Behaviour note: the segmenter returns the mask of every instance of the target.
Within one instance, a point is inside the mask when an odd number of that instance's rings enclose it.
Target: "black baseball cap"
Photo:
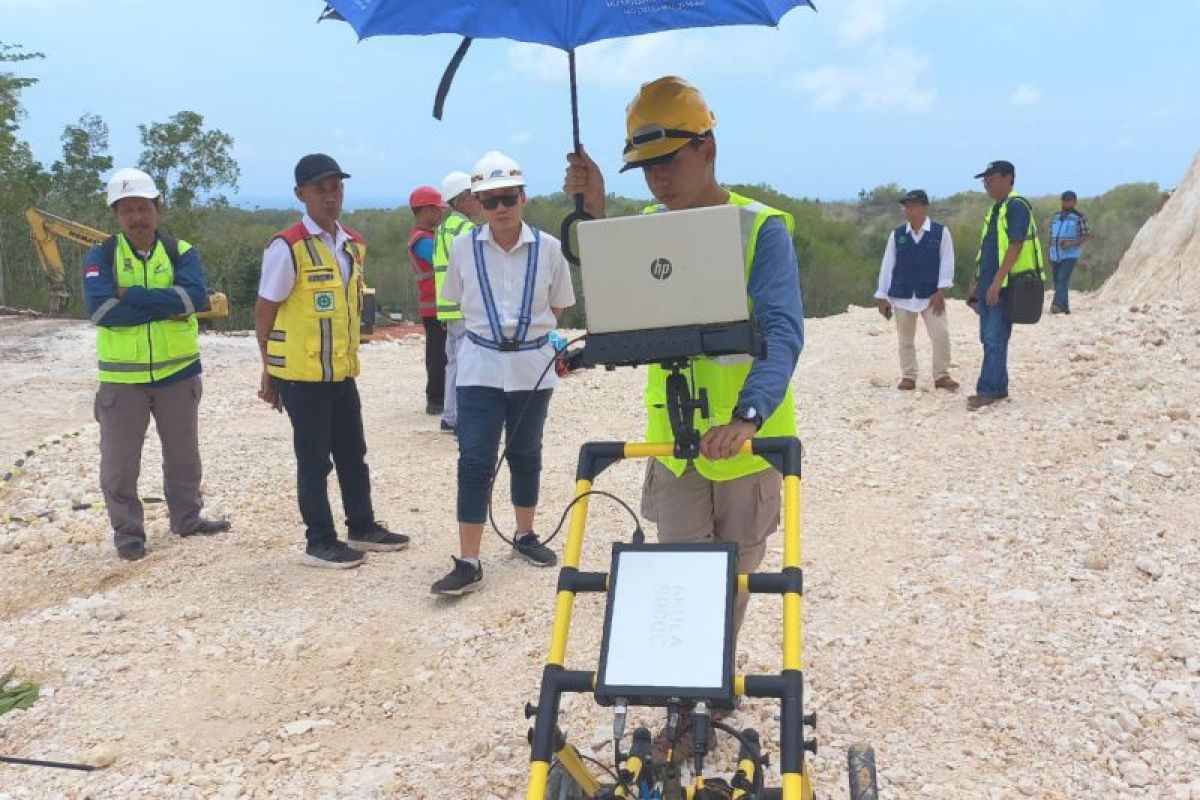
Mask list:
[[[1063,200],[1077,200],[1077,193],[1071,190],[1067,190],[1062,193],[1061,198]]]
[[[1007,175],[1011,176],[1015,175],[1015,167],[1011,162],[1004,160],[997,160],[989,163],[982,172],[974,176],[977,180],[991,174]]]
[[[335,160],[326,154],[317,153],[304,156],[297,162],[294,172],[295,182],[298,187],[334,175],[341,178],[350,178],[349,174],[343,172]]]
[[[905,193],[899,202],[903,205],[909,202],[917,202],[925,205],[929,205],[930,201],[926,192],[921,189],[913,189]]]

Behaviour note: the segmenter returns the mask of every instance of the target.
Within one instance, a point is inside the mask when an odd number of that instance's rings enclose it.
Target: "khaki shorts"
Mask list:
[[[738,571],[743,574],[755,571],[764,558],[768,538],[780,525],[782,477],[776,470],[770,469],[730,481],[714,482],[704,478],[691,466],[678,478],[655,458],[648,462],[643,486],[641,511],[644,518],[656,523],[660,542],[669,543],[715,541],[736,543],[738,547]],[[736,606],[736,620],[739,628],[744,617],[749,595],[739,594]]]

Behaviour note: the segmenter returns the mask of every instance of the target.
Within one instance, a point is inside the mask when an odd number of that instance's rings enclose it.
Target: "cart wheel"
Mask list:
[[[874,750],[870,745],[861,743],[850,746],[847,752],[849,789],[850,800],[878,800],[878,792]]]
[[[545,800],[586,800],[582,789],[556,758],[552,762],[548,775],[546,789]]]

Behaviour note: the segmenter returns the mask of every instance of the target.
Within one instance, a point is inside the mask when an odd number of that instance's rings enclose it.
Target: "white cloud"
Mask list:
[[[891,11],[897,6],[897,0],[856,0],[834,9],[836,35],[839,42],[848,45],[856,45],[881,35],[888,29]]]
[[[1035,86],[1028,84],[1022,84],[1015,89],[1009,101],[1015,106],[1030,106],[1035,105],[1041,101],[1041,91]]]
[[[910,48],[894,48],[880,51],[867,63],[856,66],[824,65],[795,76],[788,83],[794,89],[809,97],[814,107],[824,109],[844,107],[875,111],[880,110],[917,111],[930,107],[936,98],[936,91],[923,82],[922,78],[929,68],[929,60]]]
[[[712,43],[703,36],[678,30],[617,40],[604,40],[580,48],[576,53],[578,82],[582,84],[620,87],[640,84],[652,76],[667,74],[688,75],[711,63]],[[566,84],[569,75],[567,56],[563,51],[546,46],[523,43],[511,45],[508,51],[509,61],[518,74],[540,82]]]
[[[514,146],[519,147],[529,144],[533,139],[533,134],[528,131],[517,131],[512,134],[509,139],[510,143]]]

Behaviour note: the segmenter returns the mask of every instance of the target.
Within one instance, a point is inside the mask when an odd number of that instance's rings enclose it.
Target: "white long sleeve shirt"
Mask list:
[[[897,298],[889,297],[888,292],[891,285],[896,259],[895,231],[889,234],[881,265],[878,286],[875,295],[876,299],[886,299],[894,307],[916,313],[922,312],[929,306],[930,298]],[[940,260],[938,289],[953,287],[955,264],[954,249],[950,229],[944,226],[939,252]],[[924,235],[931,230],[931,221],[927,217],[919,231],[914,231],[910,223],[906,223],[906,232],[912,237],[914,242],[919,242]]]
[[[541,389],[553,388],[557,382],[555,370],[545,368],[556,352],[551,343],[533,351],[501,352],[484,347],[464,337],[458,354],[457,383],[461,386],[484,386],[510,391],[531,391],[542,374]],[[534,235],[529,226],[523,222],[520,237],[512,250],[506,251],[494,242],[488,224],[477,230],[485,259],[485,266],[494,297],[503,336],[514,336],[521,308],[526,270]],[[558,239],[542,232],[538,249],[536,278],[527,340],[537,339],[555,329],[557,322],[552,308],[570,308],[575,302],[569,267],[562,253]],[[456,238],[450,248],[449,262],[442,289],[442,298],[460,305],[466,330],[490,341],[492,334],[476,270],[472,234],[466,233]]]

